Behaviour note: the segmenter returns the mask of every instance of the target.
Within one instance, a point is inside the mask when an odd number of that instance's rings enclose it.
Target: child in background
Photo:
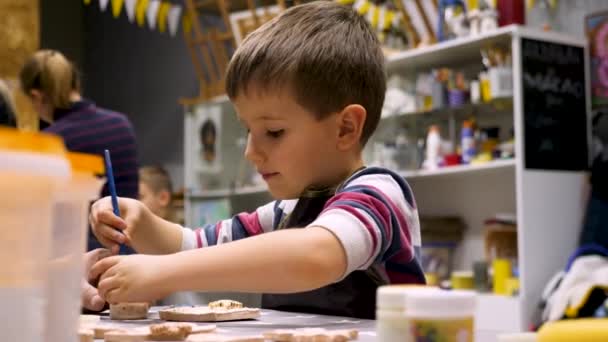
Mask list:
[[[168,172],[163,168],[159,166],[144,166],[139,169],[139,200],[155,215],[169,221],[173,221],[172,200],[172,183]]]
[[[402,177],[387,169],[364,166],[361,150],[378,125],[386,87],[384,59],[378,40],[364,19],[349,7],[326,1],[317,1],[290,8],[246,37],[231,59],[226,78],[226,89],[241,122],[248,130],[245,156],[264,178],[275,201],[247,213],[193,230],[162,220],[136,200],[119,198],[122,217],[114,216],[109,197],[93,204],[91,224],[96,235],[105,246],[113,248],[119,243],[126,243],[140,253],[157,255],[113,256],[100,261],[91,270],[92,277],[100,274],[99,293],[110,302],[150,301],[177,291],[226,291],[263,293],[262,308],[365,318],[374,318],[376,287],[390,283],[425,283],[419,262],[420,234],[418,215],[411,189]]]

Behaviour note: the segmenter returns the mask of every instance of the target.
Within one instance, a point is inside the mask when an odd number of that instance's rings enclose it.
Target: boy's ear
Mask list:
[[[338,126],[339,130],[338,137],[338,149],[343,151],[350,149],[355,145],[359,144],[367,114],[365,108],[357,104],[352,104],[345,107],[338,115]]]
[[[162,190],[156,195],[159,197],[157,197],[162,207],[167,207],[169,204],[171,199],[171,195],[168,191],[164,190]]]

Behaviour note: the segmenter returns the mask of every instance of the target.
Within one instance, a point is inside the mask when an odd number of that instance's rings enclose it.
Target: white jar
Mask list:
[[[474,315],[476,300],[476,296],[474,292],[470,291],[460,291],[456,290],[450,291],[441,290],[432,292],[417,292],[409,293],[405,299],[406,312],[405,316],[408,322],[409,327],[408,332],[408,341],[416,341],[420,340],[429,341],[456,342],[474,342]]]
[[[409,334],[409,326],[406,315],[406,296],[411,293],[433,291],[440,291],[438,288],[426,286],[414,285],[389,285],[379,287],[377,291],[376,312],[376,331],[379,342],[405,342],[412,341],[408,338]]]

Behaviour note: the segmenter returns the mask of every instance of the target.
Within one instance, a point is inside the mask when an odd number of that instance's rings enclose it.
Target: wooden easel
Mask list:
[[[189,17],[192,25],[192,28],[189,33],[184,32],[186,44],[190,53],[191,57],[199,82],[200,88],[198,96],[191,98],[182,98],[179,102],[183,105],[192,105],[203,102],[224,93],[225,71],[229,61],[227,46],[235,47],[234,36],[231,28],[229,24],[229,12],[226,0],[185,0],[186,13]],[[199,8],[208,7],[212,2],[216,2],[218,10],[226,26],[226,31],[221,31],[214,27],[210,27],[204,28],[200,20]]]

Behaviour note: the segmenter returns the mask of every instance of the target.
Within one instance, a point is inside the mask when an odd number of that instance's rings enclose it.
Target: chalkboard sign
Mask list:
[[[558,170],[570,170],[574,171],[588,169],[588,141],[586,103],[586,90],[584,56],[584,48],[529,39],[522,39],[522,74],[524,125],[525,167],[529,169]]]

